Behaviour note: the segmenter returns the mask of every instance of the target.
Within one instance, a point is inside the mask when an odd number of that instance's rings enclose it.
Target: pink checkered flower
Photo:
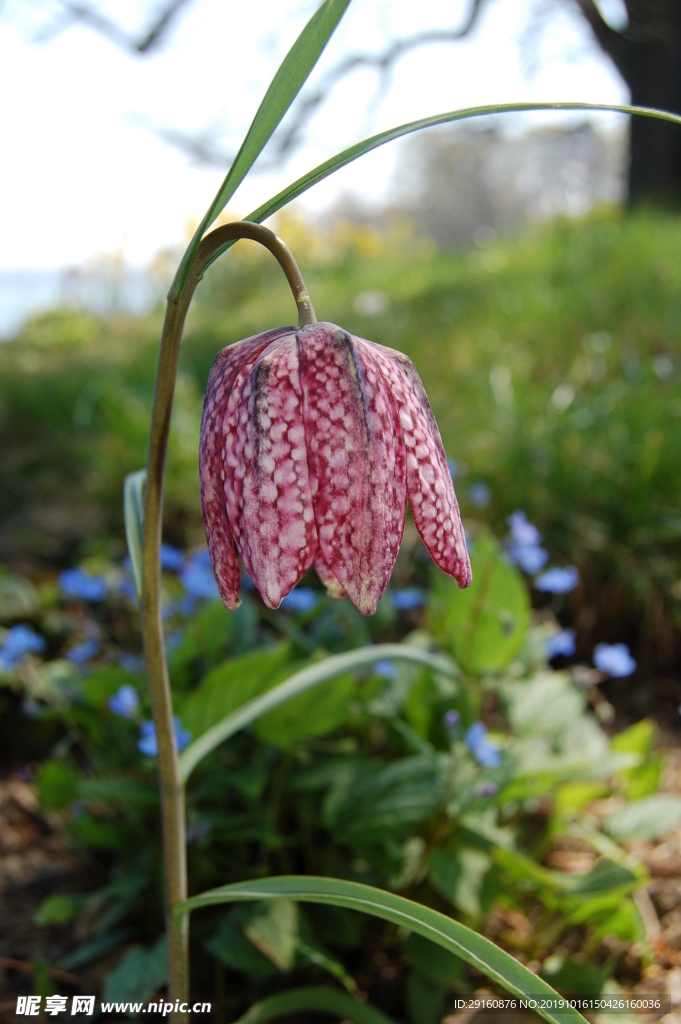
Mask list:
[[[441,438],[421,380],[409,358],[399,352],[353,336],[331,323],[313,323],[298,329],[281,327],[229,346],[218,354],[209,377],[201,424],[200,469],[203,516],[210,555],[222,600],[232,611],[238,606],[239,578],[237,550],[267,606],[275,609],[312,565],[332,597],[348,596],[362,614],[373,614],[391,576],[402,539],[409,497],[416,526],[434,561],[462,587],[470,586],[471,570],[459,510]]]

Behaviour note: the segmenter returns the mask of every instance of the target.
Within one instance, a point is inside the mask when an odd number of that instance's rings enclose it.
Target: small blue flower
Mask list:
[[[524,512],[519,510],[511,514],[507,519],[510,529],[512,541],[517,544],[526,545],[535,545],[539,544],[542,538],[540,533],[536,526],[528,521]]]
[[[488,485],[483,482],[475,482],[470,486],[469,493],[469,498],[472,504],[479,508],[484,508],[488,506],[491,499],[491,491]]]
[[[455,480],[458,470],[458,466],[456,460],[448,456],[447,462],[450,473],[452,480]]]
[[[140,752],[149,757],[155,757],[158,753],[158,749],[155,731],[155,727],[153,721],[143,721],[140,726],[140,738],[138,742],[138,748]],[[191,741],[192,737],[192,733],[182,727],[180,720],[178,716],[174,716],[175,733],[178,751],[181,751],[187,747]]]
[[[160,557],[162,569],[175,572],[179,571],[184,563],[184,554],[180,551],[169,544],[163,543],[160,549]]]
[[[127,683],[119,688],[117,692],[109,698],[108,705],[111,711],[117,715],[128,719],[133,718],[139,706],[139,697],[134,687]]]
[[[215,580],[208,550],[204,549],[191,557],[180,570],[179,575],[186,592],[197,599],[211,599],[219,597],[218,589]]]
[[[478,762],[485,767],[496,768],[501,764],[501,754],[499,749],[493,742],[489,740],[486,726],[481,722],[474,722],[468,730],[464,739],[466,745]]]
[[[65,656],[68,661],[74,664],[79,665],[84,664],[92,658],[99,652],[100,646],[99,642],[94,639],[89,639],[70,649]]]
[[[45,640],[30,627],[21,624],[10,627],[0,650],[0,671],[8,672],[12,669],[29,653],[37,653],[45,650]]]
[[[537,545],[516,543],[511,545],[508,550],[508,554],[512,562],[517,565],[525,573],[529,575],[533,575],[539,572],[545,565],[549,558],[549,553],[543,548]]]
[[[127,652],[121,652],[118,659],[120,665],[130,673],[138,673],[143,667],[143,659],[140,657]]]
[[[193,615],[197,607],[198,602],[196,597],[190,593],[186,593],[184,595],[177,605],[177,611],[184,617],[188,618]]]
[[[107,592],[106,581],[101,577],[88,575],[79,568],[63,571],[58,578],[59,585],[64,595],[86,601],[95,602],[103,600]]]
[[[317,602],[318,596],[313,589],[301,587],[295,587],[291,592],[282,599],[280,607],[286,609],[296,612],[307,612],[313,609]]]
[[[127,577],[118,581],[116,585],[116,591],[122,596],[134,602],[137,601],[137,590],[133,579]]]
[[[551,593],[567,593],[574,589],[579,583],[579,572],[577,568],[573,566],[569,566],[564,568],[553,567],[537,577],[534,585],[538,591]]]
[[[423,606],[425,599],[423,592],[417,588],[412,587],[393,591],[388,595],[394,608],[400,611],[412,610]]]
[[[443,717],[443,724],[446,729],[450,731],[457,731],[460,724],[460,715],[458,711],[454,709],[449,709]]]
[[[490,797],[497,794],[499,787],[495,784],[491,782],[487,782],[476,785],[473,790],[473,795],[477,797]]]
[[[373,667],[373,674],[389,679],[395,677],[397,671],[394,662],[387,660],[382,660],[375,663]]]
[[[576,645],[575,640],[576,634],[574,629],[565,629],[560,631],[548,638],[545,644],[546,653],[549,658],[560,656],[570,657],[576,653]]]
[[[614,678],[622,678],[630,675],[637,669],[637,662],[632,656],[627,645],[623,643],[617,643],[612,645],[601,643],[594,649],[593,662],[596,668]]]

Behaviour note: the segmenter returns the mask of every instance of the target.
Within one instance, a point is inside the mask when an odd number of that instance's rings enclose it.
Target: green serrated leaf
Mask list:
[[[126,537],[137,594],[141,598],[142,586],[142,548],[144,501],[144,488],[146,480],[146,470],[141,470],[126,475],[124,483],[124,517]]]
[[[546,997],[554,1001],[557,996],[554,990],[507,953],[482,936],[456,921],[432,909],[389,892],[351,881],[331,878],[284,876],[233,884],[210,890],[188,900],[174,908],[177,918],[203,907],[224,903],[268,899],[285,899],[344,907],[372,915],[406,928],[434,942],[458,956],[512,993],[523,998]],[[537,1012],[552,1024],[585,1024],[583,1016],[569,1006],[558,1010],[543,1008]]]
[[[350,3],[350,0],[325,0],[309,21],[289,51],[273,79],[262,101],[228,173],[197,230],[180,265],[169,296],[176,300],[182,293],[194,255],[204,233],[225,207],[262,151],[309,76]]]
[[[304,1012],[329,1013],[357,1024],[394,1024],[393,1020],[378,1010],[365,1003],[360,1003],[344,992],[320,986],[294,989],[267,998],[255,1004],[235,1024],[257,1024],[284,1016]]]

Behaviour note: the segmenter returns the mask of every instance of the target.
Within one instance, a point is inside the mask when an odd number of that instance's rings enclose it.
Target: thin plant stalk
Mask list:
[[[168,940],[169,998],[176,1005],[189,1003],[188,916],[176,917],[172,911],[187,898],[185,794],[179,763],[173,716],[172,698],[165,654],[160,598],[161,584],[160,548],[162,536],[162,503],[171,413],[182,332],[193,293],[206,268],[226,243],[245,238],[260,242],[275,256],[285,273],[297,305],[299,326],[315,322],[316,318],[303,280],[294,258],[283,242],[268,228],[249,222],[236,222],[221,227],[210,233],[200,244],[180,299],[169,298],[160,345],[152,410],[145,496],[142,553],[142,585],[141,616],[146,665],[157,744],[161,805],[166,919]],[[180,1009],[170,1016],[176,1024],[188,1021],[189,1013]]]

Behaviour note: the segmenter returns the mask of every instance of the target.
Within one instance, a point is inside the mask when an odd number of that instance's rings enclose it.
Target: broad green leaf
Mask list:
[[[656,723],[650,719],[644,719],[613,737],[609,743],[612,751],[634,753],[644,756],[650,753],[657,731]]]
[[[48,897],[42,902],[35,915],[34,919],[37,924],[44,926],[67,924],[77,916],[83,900],[63,895],[54,895]]]
[[[324,809],[324,821],[339,841],[357,846],[380,842],[383,838],[411,832],[415,824],[438,812],[442,807],[445,797],[443,784],[430,758],[414,757],[402,759],[388,765],[366,770],[358,777],[333,790],[327,799]]]
[[[443,1017],[445,1006],[445,989],[441,984],[411,973],[407,978],[405,988],[406,1002],[412,1024],[439,1024]]]
[[[503,692],[508,702],[508,713],[514,734],[554,734],[565,731],[566,726],[583,715],[586,703],[583,694],[576,689],[567,676],[557,672],[541,672],[529,680],[506,685]]]
[[[244,906],[232,906],[222,918],[216,931],[204,944],[205,949],[231,970],[242,972],[257,981],[276,974],[277,970],[272,961],[263,955],[246,937],[243,927],[252,915],[252,907]]]
[[[461,911],[473,919],[479,918],[489,908],[484,892],[486,876],[492,867],[492,861],[488,853],[481,849],[470,846],[460,846],[453,849],[439,849],[432,854],[429,863],[429,880],[435,889]]]
[[[128,949],[115,969],[106,976],[102,998],[107,1001],[146,1001],[167,982],[167,955],[166,940],[164,935],[151,950],[140,946],[134,946]]]
[[[289,970],[293,966],[296,953],[296,941],[298,930],[298,906],[293,900],[280,900],[261,904],[243,926],[244,933],[251,943],[281,971]]]
[[[41,765],[36,782],[37,793],[39,801],[44,808],[53,809],[62,809],[66,807],[75,799],[77,788],[78,778],[76,772],[69,764],[59,760],[47,760]]]
[[[280,66],[265,95],[226,177],[197,230],[183,259],[169,295],[176,300],[183,290],[193,258],[203,235],[224,208],[260,154],[307,79],[349,5],[350,0],[325,0],[306,25]]]
[[[610,792],[612,787],[600,781],[584,780],[578,780],[568,782],[556,789],[553,796],[555,813],[557,817],[566,818],[572,818],[585,807],[592,802],[605,796]]]
[[[405,942],[404,951],[410,960],[414,971],[425,978],[445,985],[449,985],[459,980],[462,972],[462,963],[461,959],[439,946],[435,945],[418,934],[412,933]]]
[[[355,692],[355,683],[352,676],[346,675],[329,682],[326,686],[313,689],[303,693],[260,718],[254,725],[254,731],[261,741],[286,750],[292,749],[295,745],[305,739],[326,734],[340,727],[346,721],[350,703]]]
[[[124,482],[124,520],[127,544],[138,598],[142,591],[142,545],[143,531],[144,489],[147,475],[146,470],[141,470],[126,475]]]
[[[459,590],[453,580],[440,573],[434,577],[433,604],[429,617],[432,630],[436,637],[449,646],[459,664],[469,673],[479,675],[498,670],[506,666],[520,650],[526,632],[530,607],[529,596],[524,582],[518,571],[507,561],[491,534],[483,533],[476,540],[471,553],[473,584],[466,590]]]
[[[605,822],[605,828],[612,837],[620,841],[627,841],[637,839],[652,839],[667,832],[681,821],[681,797],[671,794],[658,794],[627,803],[623,808],[607,818]]]
[[[331,878],[283,876],[233,884],[210,890],[188,900],[176,907],[175,913],[178,917],[203,907],[224,903],[269,899],[286,899],[345,907],[381,918],[429,939],[458,956],[510,992],[522,998],[557,997],[555,991],[511,956],[477,933],[456,921],[432,909],[392,893],[351,881]],[[570,1006],[559,1010],[541,1009],[541,1016],[552,1024],[584,1024],[584,1018]]]
[[[542,976],[553,985],[562,991],[568,994],[598,995],[601,991],[607,975],[605,971],[589,963],[583,963],[569,957],[553,955],[546,958],[542,966]]]
[[[568,874],[542,867],[530,858],[516,851],[498,848],[494,852],[494,860],[514,882],[522,882],[532,887],[569,895],[583,897],[624,890],[633,888],[641,882],[638,876],[622,865],[613,862],[605,858],[600,859],[589,872],[582,874]]]
[[[276,680],[277,675],[292,659],[292,650],[290,644],[283,642],[269,649],[255,651],[226,661],[209,672],[194,692],[178,704],[178,711],[184,726],[192,732],[193,736],[198,738],[223,718],[257,695],[268,689]]]
[[[224,686],[224,676],[220,675],[221,670],[232,672],[226,667],[235,663],[236,658],[210,673],[198,691],[181,706],[180,713],[184,724],[199,736],[180,756],[180,771],[185,782],[201,759],[236,732],[308,690],[348,673],[364,669],[381,660],[402,660],[431,667],[441,675],[456,678],[457,674],[448,659],[408,644],[382,644],[328,657],[306,668],[259,696],[251,696],[267,688],[260,684],[247,694],[248,680],[242,680],[239,686]],[[200,730],[191,724],[193,713],[200,718]],[[227,710],[218,713],[218,704]],[[199,696],[205,689],[205,696]]]
[[[86,801],[110,803],[126,809],[133,807],[156,807],[159,802],[159,796],[158,787],[147,785],[135,779],[122,777],[104,778],[90,777],[79,779],[77,786],[77,797]]]
[[[395,1024],[392,1020],[380,1011],[365,1003],[360,1003],[345,992],[320,986],[293,989],[264,999],[253,1005],[235,1024],[258,1024],[284,1016],[304,1012],[329,1013],[357,1024]]]

